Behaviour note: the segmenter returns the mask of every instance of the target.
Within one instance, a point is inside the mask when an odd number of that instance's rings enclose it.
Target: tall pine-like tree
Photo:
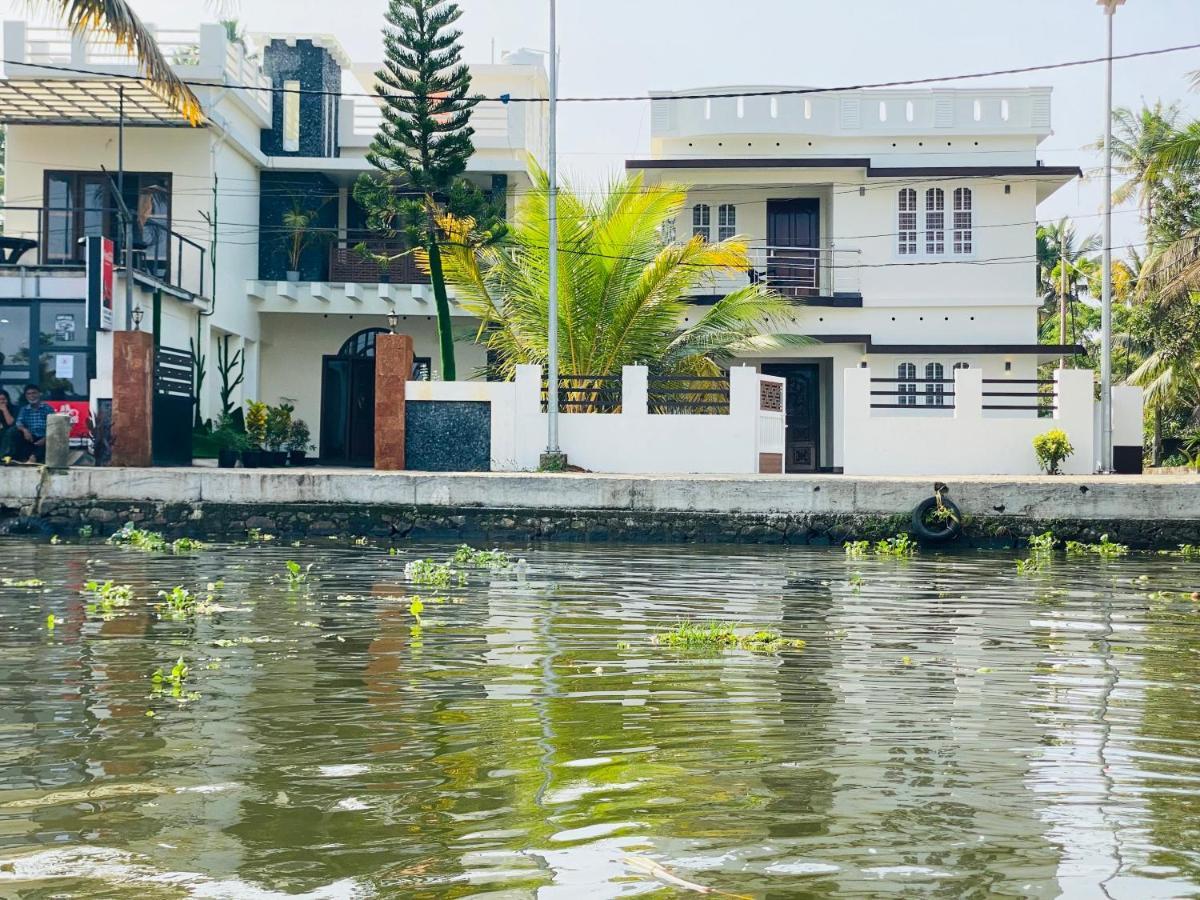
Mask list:
[[[453,338],[439,243],[441,235],[437,221],[444,211],[474,216],[482,223],[493,217],[488,200],[462,177],[473,150],[470,116],[482,98],[470,93],[471,77],[461,60],[460,31],[452,26],[462,15],[457,3],[444,0],[390,0],[384,30],[386,57],[384,68],[377,72],[377,90],[382,102],[383,122],[366,157],[381,173],[359,178],[354,196],[367,212],[368,226],[379,233],[405,236],[410,248],[425,247],[435,301],[442,379],[456,380]]]

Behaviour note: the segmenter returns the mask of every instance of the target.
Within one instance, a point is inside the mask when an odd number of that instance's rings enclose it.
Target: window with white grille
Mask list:
[[[698,236],[706,242],[711,240],[711,210],[709,204],[695,204],[692,209],[693,215],[693,224],[692,233],[694,237]]]
[[[901,406],[916,406],[916,366],[912,363],[900,363],[897,367],[897,404]]]
[[[663,222],[661,228],[661,236],[664,244],[672,244],[676,242],[677,236],[676,218],[672,217]]]
[[[931,255],[939,255],[945,253],[945,202],[944,191],[940,188],[930,188],[925,191],[925,253]]]
[[[903,255],[915,255],[917,251],[917,197],[916,190],[912,188],[904,188],[899,191],[898,198],[898,254]]]
[[[718,240],[722,241],[727,240],[735,236],[736,232],[736,207],[732,204],[721,204],[718,210]]]
[[[944,369],[942,363],[930,362],[925,365],[925,406],[944,406],[944,385],[941,381],[944,377]]]
[[[958,254],[973,254],[973,224],[972,191],[967,188],[958,188],[954,190],[953,233],[953,253]]]

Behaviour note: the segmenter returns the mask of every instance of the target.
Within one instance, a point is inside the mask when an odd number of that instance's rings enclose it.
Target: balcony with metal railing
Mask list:
[[[125,266],[127,256],[116,210],[36,207],[0,205],[4,220],[3,232],[0,236],[0,275],[32,269],[46,273],[66,273],[83,269],[85,262],[85,237],[102,234],[114,241],[114,263],[118,270]],[[148,281],[192,298],[207,297],[207,248],[170,228],[168,222],[152,219],[134,225],[130,259],[135,279]]]
[[[722,295],[750,284],[763,284],[784,297],[799,301],[816,298],[853,305],[861,304],[860,278],[861,250],[826,243],[819,247],[751,246],[748,251],[750,266],[744,274],[721,271],[704,276],[694,292],[698,295]]]

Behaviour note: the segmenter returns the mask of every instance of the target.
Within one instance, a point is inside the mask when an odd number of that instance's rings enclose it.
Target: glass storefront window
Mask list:
[[[79,303],[61,303],[41,302],[39,314],[39,347],[44,350],[51,346],[86,346],[88,337],[86,328],[84,305]]]
[[[0,306],[0,369],[15,367],[27,368],[29,364],[30,340],[30,310],[28,306]]]
[[[40,363],[38,381],[46,400],[64,400],[86,398],[88,389],[87,352],[43,352],[39,358]]]

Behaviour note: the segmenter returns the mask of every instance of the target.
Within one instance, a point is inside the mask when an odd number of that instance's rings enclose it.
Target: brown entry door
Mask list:
[[[820,365],[816,363],[797,363],[793,364],[764,364],[761,369],[763,374],[784,378],[786,394],[784,472],[814,472],[819,468],[821,431],[820,424]]]
[[[819,249],[820,243],[819,220],[819,200],[815,198],[771,200],[767,202],[767,242],[768,246],[767,273],[768,284],[786,296],[813,296],[819,294]]]

